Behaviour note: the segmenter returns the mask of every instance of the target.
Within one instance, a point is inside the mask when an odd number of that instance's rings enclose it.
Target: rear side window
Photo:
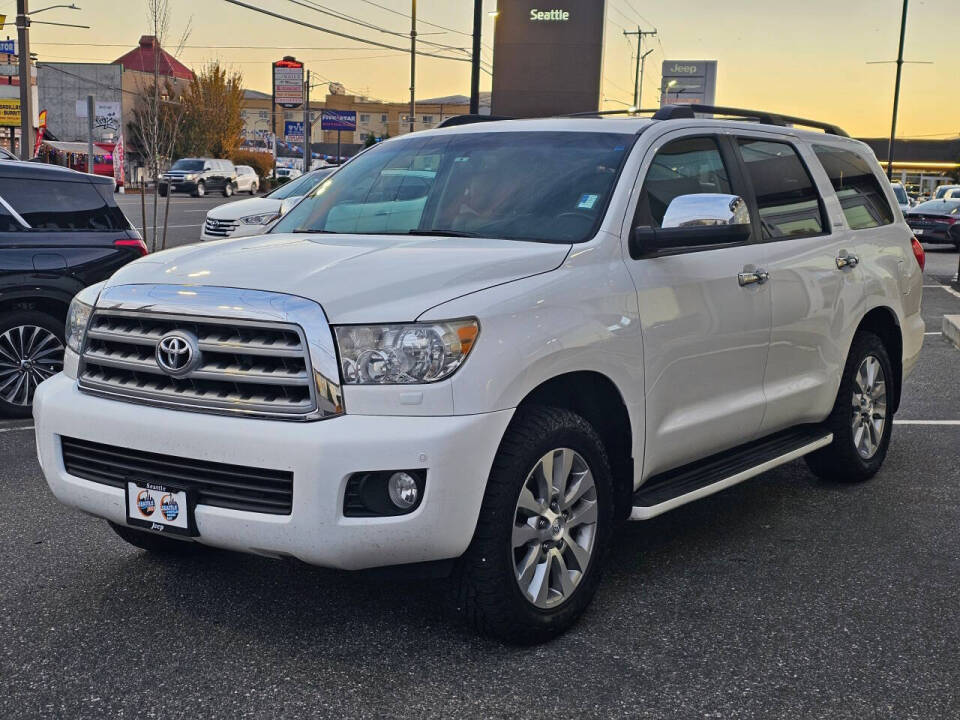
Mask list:
[[[671,201],[680,195],[707,193],[731,194],[731,183],[716,140],[709,137],[695,137],[671,141],[657,153],[646,175],[639,200],[635,221],[636,226],[661,227],[664,215]]]
[[[892,223],[894,219],[893,211],[887,199],[880,182],[867,161],[857,153],[828,146],[814,145],[813,149],[830,179],[841,205],[847,222],[851,229],[864,229]]]
[[[0,204],[0,233],[20,232],[25,229],[10,213],[7,208]]]
[[[0,178],[0,194],[24,219],[33,230],[74,231],[112,231],[129,229],[129,224],[121,210],[112,203],[109,186],[104,185],[102,189],[89,182],[72,182],[11,178]]]
[[[748,139],[739,139],[738,145],[749,177],[752,183],[765,239],[801,238],[823,234],[824,223],[820,196],[806,168],[794,148],[787,143]]]

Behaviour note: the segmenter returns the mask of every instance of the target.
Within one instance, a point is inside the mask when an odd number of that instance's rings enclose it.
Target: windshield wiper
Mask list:
[[[451,237],[477,237],[480,236],[476,233],[461,231],[449,230],[429,229],[425,230],[417,229],[407,231],[407,235],[426,236]]]

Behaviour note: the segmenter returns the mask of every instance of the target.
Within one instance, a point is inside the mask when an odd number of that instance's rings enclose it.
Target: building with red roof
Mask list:
[[[190,81],[194,76],[193,72],[169,53],[161,48],[155,36],[145,35],[140,38],[138,46],[115,60],[113,64],[120,64],[126,71],[130,71],[153,74],[156,66],[161,76],[180,79]]]

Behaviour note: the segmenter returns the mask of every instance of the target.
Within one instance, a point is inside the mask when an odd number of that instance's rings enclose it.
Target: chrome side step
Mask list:
[[[814,451],[831,443],[834,436],[819,426],[803,426],[779,433],[652,477],[634,494],[631,520],[647,520],[680,506],[708,496]]]

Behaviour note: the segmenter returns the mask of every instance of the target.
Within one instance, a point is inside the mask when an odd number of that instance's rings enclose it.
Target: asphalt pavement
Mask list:
[[[187,195],[177,193],[170,195],[169,209],[166,198],[160,198],[157,207],[157,216],[158,237],[162,239],[165,215],[167,228],[166,247],[170,248],[199,241],[202,228],[207,212],[217,206],[251,197],[245,193],[228,198],[218,194],[209,195],[202,198],[194,198]],[[153,235],[153,194],[149,192],[143,197],[146,219],[141,204],[141,195],[137,193],[116,196],[118,204],[130,221],[149,243]]]
[[[397,582],[218,551],[179,561],[153,558],[121,542],[104,522],[58,505],[41,478],[29,423],[0,425],[0,718],[149,718],[452,717],[823,718],[960,718],[960,382],[960,352],[937,335],[943,313],[960,313],[960,296],[944,288],[957,267],[957,253],[930,249],[923,308],[928,334],[918,368],[907,383],[887,462],[876,478],[862,485],[838,486],[817,481],[800,460],[648,522],[630,524],[616,537],[600,592],[581,622],[566,635],[540,648],[516,649],[477,637],[439,612],[440,581]]]

